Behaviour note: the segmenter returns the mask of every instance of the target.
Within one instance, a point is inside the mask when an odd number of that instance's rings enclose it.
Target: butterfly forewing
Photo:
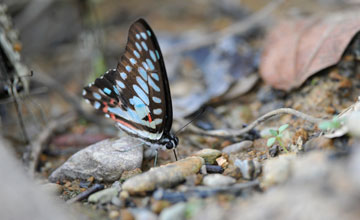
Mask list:
[[[125,52],[121,59],[116,69],[108,71],[103,77],[96,79],[94,83],[85,88],[83,96],[96,108],[104,112],[106,116],[116,121],[120,127],[129,133],[150,141],[155,141],[160,139],[163,133],[167,133],[171,130],[172,116],[172,110],[171,97],[165,67],[160,48],[155,35],[149,26],[143,19],[139,19],[130,27],[128,39]]]

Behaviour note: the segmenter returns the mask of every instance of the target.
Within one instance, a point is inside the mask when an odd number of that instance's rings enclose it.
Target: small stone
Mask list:
[[[162,210],[172,205],[171,204],[169,201],[163,200],[156,200],[152,203],[151,208],[151,209],[154,213],[159,214],[160,214]]]
[[[193,156],[159,167],[153,168],[147,172],[137,175],[125,181],[122,186],[124,191],[128,191],[131,195],[136,194],[144,194],[148,192],[152,191],[159,187],[167,188],[172,187],[184,181],[187,176],[195,174],[199,172],[201,167],[204,163],[204,159],[200,157]]]
[[[221,166],[215,165],[206,165],[206,169],[207,173],[223,173],[224,171],[224,170]]]
[[[273,185],[279,184],[284,182],[288,179],[290,175],[291,167],[292,160],[296,158],[296,155],[291,153],[287,153],[289,154],[280,155],[280,156],[270,160],[265,161],[264,165],[263,166],[263,175],[261,185],[262,187],[267,188]]]
[[[269,153],[271,157],[275,157],[279,154],[280,150],[278,145],[274,144],[269,150]]]
[[[47,183],[40,186],[45,190],[45,191],[55,195],[57,195],[61,194],[63,190],[62,186],[54,183]]]
[[[93,194],[89,196],[88,201],[88,202],[104,204],[109,202],[113,199],[112,198],[117,196],[119,191],[115,188],[108,188],[103,190],[102,190]]]
[[[120,213],[118,211],[114,210],[113,210],[109,212],[109,218],[112,219],[118,218],[120,215]]]
[[[186,183],[184,183],[188,186],[195,186],[201,184],[203,176],[204,175],[198,174],[194,174],[186,177]]]
[[[218,186],[227,186],[236,183],[236,181],[234,178],[227,176],[226,176],[219,174],[209,174],[203,178],[203,184],[207,186],[213,186],[211,187]]]
[[[131,209],[131,211],[133,215],[136,220],[157,220],[157,218],[158,220],[157,215],[156,215],[152,212],[149,210],[145,208],[133,208],[135,209]]]
[[[104,140],[90,146],[76,153],[72,156],[62,165],[58,168],[50,175],[49,180],[53,182],[61,181],[65,179],[87,179],[91,177],[99,181],[113,182],[119,179],[124,170],[133,170],[141,167],[143,156],[143,148],[140,141],[131,137],[127,136],[116,140],[110,139]]]
[[[111,201],[112,204],[118,207],[121,207],[123,204],[121,200],[117,197],[113,197]]]
[[[205,175],[206,173],[207,175],[207,170],[206,165],[202,165],[200,172],[200,173]]]
[[[221,151],[224,153],[230,154],[233,153],[237,153],[242,151],[246,151],[247,150],[253,146],[253,141],[246,140],[244,141],[230,145],[226,147]]]
[[[132,177],[141,173],[142,173],[142,170],[140,168],[136,168],[136,169],[129,171],[124,171],[121,176],[120,181],[123,182],[128,179]]]
[[[124,200],[128,198],[129,198],[130,195],[129,194],[127,191],[121,191],[119,196],[120,198],[120,199]]]
[[[256,160],[242,160],[236,159],[234,163],[235,166],[239,168],[242,175],[243,179],[250,180],[252,180],[259,176],[261,172],[261,164]]]
[[[218,158],[217,157],[216,161],[218,165],[225,169],[226,169],[229,164],[227,161],[227,159],[223,156],[222,156]]]
[[[186,207],[186,203],[182,202],[181,202],[167,208],[162,211],[159,217],[159,220],[182,220],[186,219],[185,213]]]
[[[326,149],[331,147],[332,146],[332,140],[328,138],[322,136],[320,137],[316,137],[309,140],[304,144],[304,152],[308,152],[317,149]]]
[[[241,172],[239,168],[233,165],[231,165],[224,171],[223,175],[232,177],[236,179],[240,179],[242,176]]]
[[[112,185],[111,187],[117,189],[118,192],[122,191],[121,190],[121,183],[119,181],[115,181]]]
[[[212,149],[207,148],[199,151],[194,154],[194,156],[198,156],[203,158],[204,159],[206,164],[214,164],[216,159],[216,158],[220,157],[222,153],[218,150]]]
[[[120,219],[123,220],[133,220],[135,219],[131,212],[126,209],[121,209],[120,214]]]

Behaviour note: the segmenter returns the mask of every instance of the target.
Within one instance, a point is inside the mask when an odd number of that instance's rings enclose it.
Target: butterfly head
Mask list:
[[[158,143],[164,146],[168,149],[172,149],[176,148],[179,142],[178,136],[177,138],[174,134],[170,133],[166,135],[164,135],[164,136],[159,142],[161,143]]]

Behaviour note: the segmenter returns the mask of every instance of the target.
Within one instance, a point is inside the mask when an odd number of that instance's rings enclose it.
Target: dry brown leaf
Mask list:
[[[289,90],[300,86],[307,78],[323,69],[336,64],[340,59],[343,53],[352,39],[360,29],[360,13],[347,12],[339,13],[323,18],[311,18],[282,22],[270,32],[267,38],[260,67],[260,73],[265,82],[278,89]]]

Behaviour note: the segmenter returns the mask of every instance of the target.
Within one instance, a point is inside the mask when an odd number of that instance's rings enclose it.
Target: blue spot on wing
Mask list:
[[[110,95],[111,94],[111,90],[107,88],[104,88],[103,90],[106,94]]]

